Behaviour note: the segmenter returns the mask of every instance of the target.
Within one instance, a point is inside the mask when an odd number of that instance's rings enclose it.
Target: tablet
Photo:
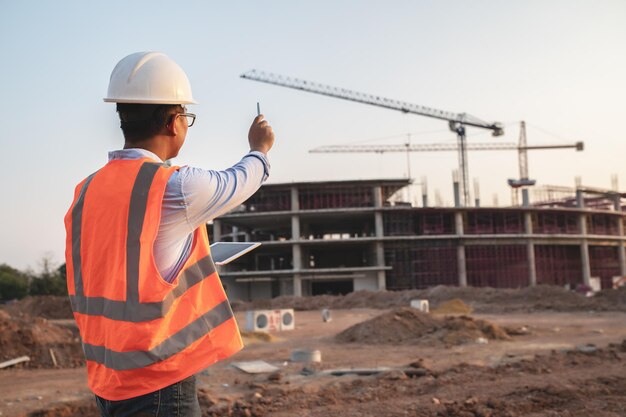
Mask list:
[[[217,242],[210,245],[211,255],[215,264],[218,265],[224,265],[251,251],[260,245],[260,242]]]

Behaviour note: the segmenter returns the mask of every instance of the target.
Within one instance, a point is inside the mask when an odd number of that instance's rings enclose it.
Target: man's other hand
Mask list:
[[[274,144],[275,136],[273,130],[265,119],[263,114],[256,116],[250,128],[248,137],[251,151],[258,151],[267,154]]]

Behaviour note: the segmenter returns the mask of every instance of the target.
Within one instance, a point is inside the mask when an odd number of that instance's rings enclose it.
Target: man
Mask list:
[[[239,351],[242,345],[236,322],[211,258],[205,223],[235,207],[251,196],[267,178],[270,168],[266,156],[274,142],[274,133],[261,114],[255,118],[249,132],[250,151],[239,163],[224,171],[211,171],[198,168],[170,166],[163,162],[176,156],[183,145],[189,128],[195,122],[195,115],[187,112],[185,105],[195,103],[187,76],[173,60],[159,52],[141,52],[127,56],[119,62],[112,72],[106,101],[116,103],[125,140],[124,149],[109,153],[109,163],[77,185],[73,202],[65,218],[67,237],[66,253],[69,296],[81,336],[87,365],[89,387],[95,394],[102,416],[200,416],[194,375],[206,367]]]

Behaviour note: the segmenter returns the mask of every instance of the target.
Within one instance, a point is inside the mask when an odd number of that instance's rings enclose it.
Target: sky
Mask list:
[[[248,150],[247,133],[258,103],[277,135],[271,154],[271,184],[297,181],[405,178],[409,170],[416,183],[409,198],[417,198],[421,178],[426,178],[431,202],[437,193],[443,202],[452,205],[452,172],[459,167],[456,152],[423,153],[401,154],[309,154],[309,150],[324,145],[377,144],[424,143],[455,143],[456,137],[442,121],[241,79],[242,72],[257,69],[458,113],[468,113],[487,121],[502,122],[506,135],[493,138],[488,131],[468,128],[468,142],[518,142],[520,120],[526,120],[528,144],[585,142],[585,150],[532,151],[529,156],[530,175],[538,184],[573,186],[577,176],[588,186],[611,188],[611,176],[617,176],[621,190],[626,189],[626,139],[622,126],[626,118],[626,4],[623,0],[433,1],[230,1],[130,1],[0,0],[0,107],[4,197],[0,209],[0,262],[20,269],[37,268],[44,256],[59,264],[63,262],[65,239],[63,218],[71,202],[75,185],[107,162],[107,151],[122,148],[123,140],[113,105],[103,102],[112,68],[122,57],[137,51],[162,51],[176,61],[187,73],[198,105],[189,107],[198,116],[175,163],[222,170],[236,163]],[[519,177],[517,152],[469,152],[469,179],[479,183],[482,205],[491,205],[496,195],[500,206],[510,204],[511,196],[506,180]]]

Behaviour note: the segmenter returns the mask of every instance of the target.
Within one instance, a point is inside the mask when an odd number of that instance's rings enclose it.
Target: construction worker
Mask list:
[[[68,290],[73,311],[81,336],[86,359],[89,387],[94,392],[102,416],[201,416],[194,379],[197,372],[241,350],[242,343],[237,325],[210,254],[206,223],[247,200],[268,177],[270,167],[266,156],[274,142],[274,133],[262,115],[257,115],[250,128],[248,138],[250,150],[237,164],[224,171],[213,171],[200,168],[170,166],[164,162],[177,156],[196,117],[184,107],[195,103],[186,74],[172,59],[159,52],[141,52],[128,55],[117,64],[111,75],[106,102],[116,102],[125,141],[123,149],[111,152],[107,164],[78,184],[72,204],[65,218],[67,237],[66,253]]]

